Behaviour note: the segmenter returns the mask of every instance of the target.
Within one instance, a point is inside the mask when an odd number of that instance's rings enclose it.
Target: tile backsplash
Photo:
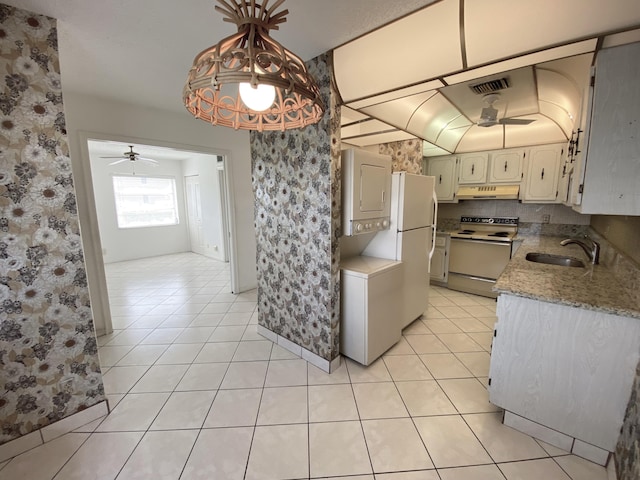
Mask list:
[[[518,217],[521,223],[534,223],[541,224],[545,223],[545,215],[549,218],[548,224],[590,225],[590,216],[580,214],[563,205],[555,204],[528,204],[522,203],[517,200],[471,200],[458,203],[439,203],[438,219],[455,219],[459,220],[461,216],[487,216]]]

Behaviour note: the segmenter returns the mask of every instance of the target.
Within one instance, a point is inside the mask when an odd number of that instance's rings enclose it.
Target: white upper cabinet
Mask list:
[[[637,82],[640,77],[640,42],[600,50],[596,61],[595,80],[585,135],[587,143],[581,146],[582,154],[574,171],[573,186],[575,190],[572,197],[577,205],[574,209],[584,214],[640,215],[640,89]]]
[[[459,161],[459,169],[458,184],[482,184],[486,183],[487,179],[488,153],[484,152],[482,153],[473,153],[461,155]]]
[[[456,182],[457,166],[457,156],[444,156],[442,157],[435,157],[427,159],[428,171],[428,176],[435,176],[435,190],[438,202],[447,202],[449,203],[456,202],[455,193],[457,186]]]
[[[564,144],[534,147],[529,150],[527,171],[525,177],[524,190],[522,198],[523,202],[536,203],[554,203],[558,202],[558,183],[559,173],[564,153]]]
[[[492,153],[490,157],[490,165],[488,183],[509,183],[513,184],[518,183],[522,180],[524,150],[519,149],[517,150],[508,150]]]

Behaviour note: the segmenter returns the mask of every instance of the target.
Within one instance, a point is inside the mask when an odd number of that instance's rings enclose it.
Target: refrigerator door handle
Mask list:
[[[435,189],[432,194],[434,209],[432,225],[432,242],[431,249],[429,253],[429,259],[431,260],[433,254],[435,250],[436,236],[436,228],[438,208],[437,196],[436,196]]]

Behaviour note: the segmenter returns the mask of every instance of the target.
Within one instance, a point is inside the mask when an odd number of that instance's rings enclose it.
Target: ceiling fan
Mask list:
[[[496,93],[484,95],[483,100],[486,102],[487,106],[482,109],[477,125],[483,127],[489,127],[500,124],[503,125],[527,125],[535,121],[534,119],[504,118],[498,119],[498,110],[492,106],[493,104],[500,99],[500,95]]]
[[[115,159],[120,159],[113,162],[109,163],[109,165],[114,165],[129,161],[134,162],[138,161],[147,164],[151,166],[157,166],[159,162],[150,158],[141,157],[139,153],[133,151],[133,146],[129,144],[130,151],[125,152],[120,156],[113,157],[111,156],[104,156],[100,158]]]

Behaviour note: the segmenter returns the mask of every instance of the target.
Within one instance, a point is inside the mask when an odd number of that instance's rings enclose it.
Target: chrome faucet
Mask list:
[[[585,235],[585,239],[589,241],[591,245],[577,239],[566,239],[560,242],[561,245],[564,246],[571,244],[576,244],[580,246],[585,252],[593,265],[599,264],[600,244],[588,236]]]

